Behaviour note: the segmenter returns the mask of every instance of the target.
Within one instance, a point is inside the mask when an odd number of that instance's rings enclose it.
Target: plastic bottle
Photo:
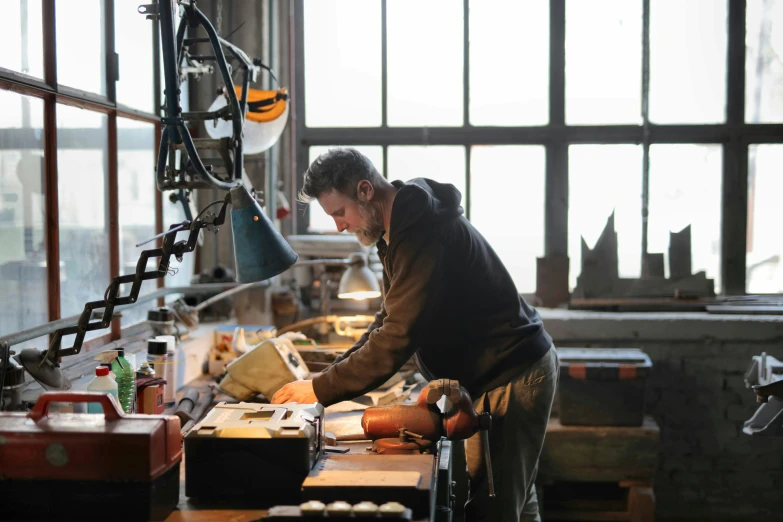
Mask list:
[[[116,374],[112,371],[112,367],[111,363],[101,363],[100,366],[103,366],[109,369],[109,377],[116,382]]]
[[[110,374],[109,368],[105,366],[98,366],[95,371],[96,377],[91,381],[87,387],[87,391],[98,392],[104,392],[114,396],[116,400],[118,397],[118,385],[116,381],[110,377],[109,372]],[[87,413],[103,413],[103,408],[101,404],[96,402],[87,403]]]
[[[112,371],[117,375],[116,380],[118,388],[118,398],[122,408],[125,413],[133,413],[133,409],[135,390],[135,371],[131,364],[125,357],[124,349],[117,349],[117,356],[112,363]]]
[[[148,347],[147,360],[154,371],[156,376],[161,377],[167,381],[164,387],[164,405],[168,407],[176,404],[176,361],[175,352],[168,349],[171,343],[168,339],[155,338],[148,340]]]

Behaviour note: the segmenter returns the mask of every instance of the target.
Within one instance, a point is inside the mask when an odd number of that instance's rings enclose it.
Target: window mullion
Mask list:
[[[648,230],[649,204],[649,161],[650,139],[649,104],[650,64],[650,0],[643,0],[642,27],[642,86],[641,101],[642,123],[642,190],[641,213],[642,220],[641,241],[641,277],[647,276]]]
[[[388,126],[388,87],[387,83],[388,73],[387,22],[387,0],[381,0],[381,36],[382,40],[381,45],[381,102],[382,114],[381,127],[384,128]]]
[[[107,214],[109,245],[110,276],[112,280],[120,275],[119,228],[118,173],[118,150],[117,117],[116,111],[112,111],[108,116],[108,180],[107,187],[108,197]],[[120,338],[120,319],[113,319],[111,323],[111,336],[112,340]]]

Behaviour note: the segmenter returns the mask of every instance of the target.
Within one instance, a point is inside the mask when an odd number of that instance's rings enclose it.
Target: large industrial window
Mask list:
[[[582,0],[518,1],[295,0],[295,37],[296,183],[291,190],[299,189],[308,162],[330,145],[361,146],[390,180],[424,176],[452,183],[461,191],[467,216],[486,235],[511,272],[520,292],[533,293],[539,284],[573,289],[581,269],[581,241],[592,248],[613,212],[618,236],[619,276],[641,277],[645,253],[668,253],[669,234],[691,225],[693,272],[703,270],[725,294],[782,292],[783,238],[768,227],[780,220],[773,195],[778,191],[780,150],[783,139],[783,0]],[[295,214],[297,233],[333,232],[333,223],[314,205]],[[553,262],[541,281],[535,271],[549,261]]]
[[[159,132],[155,107],[159,105],[159,87],[154,77],[156,53],[153,22],[138,13],[138,0],[91,0],[75,3],[50,0],[21,0],[5,2],[0,24],[0,245],[0,337],[82,312],[85,302],[101,299],[111,278],[134,270],[141,249],[134,246],[159,232],[161,205],[153,174]],[[145,318],[147,311],[131,309],[112,323],[112,329],[90,332],[87,338],[99,338],[96,343],[120,336],[120,328]],[[24,345],[42,348],[49,343],[46,335]],[[155,291],[156,284],[147,282],[141,292]],[[63,340],[66,347],[72,338]]]

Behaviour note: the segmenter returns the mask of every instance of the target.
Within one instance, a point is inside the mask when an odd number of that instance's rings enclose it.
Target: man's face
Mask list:
[[[370,246],[376,243],[384,233],[384,226],[382,214],[373,201],[361,201],[350,197],[334,189],[333,189],[316,198],[326,214],[333,218],[339,232],[347,231],[354,234],[363,246]]]

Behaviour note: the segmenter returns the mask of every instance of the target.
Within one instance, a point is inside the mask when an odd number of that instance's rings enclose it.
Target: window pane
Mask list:
[[[618,270],[620,278],[639,278],[641,271],[641,240],[642,148],[635,145],[571,145],[569,149],[569,228],[570,288],[574,287],[581,270],[581,237],[585,240],[589,248],[594,248],[610,216],[614,210],[618,247]]]
[[[746,0],[746,121],[750,123],[783,123],[783,58],[783,0]]]
[[[707,0],[655,0],[651,2],[650,41],[650,120],[656,123],[720,123],[725,121],[726,85],[727,1]]]
[[[337,233],[334,220],[324,212],[320,205],[314,200],[309,206],[309,221],[308,232],[315,233]],[[369,158],[379,173],[383,174],[383,151],[381,146],[348,146],[357,150]],[[321,154],[327,151],[334,146],[312,146],[309,150],[309,162],[311,163]],[[347,231],[343,234],[349,234]]]
[[[0,18],[0,66],[9,69],[39,78],[43,77],[42,1],[38,0],[3,2],[3,14]]]
[[[170,267],[169,274],[164,277],[164,287],[190,286],[195,268],[195,251],[183,255],[183,259],[181,263],[173,256],[170,257]],[[179,223],[186,219],[185,211],[181,202],[172,203],[169,198],[171,191],[163,192],[162,202],[163,210],[163,230],[168,230],[172,224]],[[191,214],[194,218],[200,209],[196,209],[193,196],[191,194],[190,203]],[[189,239],[189,232],[181,231],[176,236],[177,241]],[[176,293],[165,297],[166,302],[176,301],[181,295]],[[229,233],[230,224],[226,223],[221,227],[219,234]],[[156,258],[155,262],[159,264],[160,258]],[[211,210],[219,210],[217,206]]]
[[[58,182],[60,259],[62,264],[60,297],[61,301],[61,315],[65,317],[81,313],[86,302],[101,299],[110,281],[110,269],[107,206],[107,115],[64,105],[57,105]],[[87,333],[87,339],[106,334],[105,329]],[[63,346],[71,345],[64,341]]]
[[[381,125],[381,2],[377,0],[305,0],[304,5],[305,91],[305,122],[308,127],[372,127]]]
[[[77,5],[72,2],[55,2],[56,10],[57,79],[59,84],[103,95],[106,94],[105,54],[104,37],[104,0],[80,0]]]
[[[461,146],[390,146],[388,150],[388,179],[406,181],[418,177],[428,178],[441,183],[451,183],[458,189],[462,196],[462,206],[466,208],[465,193],[466,176],[465,169],[465,149]]]
[[[119,228],[120,274],[134,274],[142,250],[155,248],[155,242],[139,247],[135,245],[155,236],[155,203],[156,189],[154,173],[155,153],[155,129],[153,124],[138,122],[123,118],[118,118],[118,179],[119,205],[118,212]],[[144,304],[122,311],[122,325],[126,326],[146,319],[146,310],[155,305],[153,301],[148,306]],[[157,281],[150,280],[143,283],[139,295],[144,295],[157,290]],[[157,266],[158,258],[148,259],[147,270],[154,270]],[[121,287],[121,295],[128,296],[132,285],[126,284]]]
[[[396,0],[387,3],[388,125],[393,126],[461,126],[463,122],[463,3],[444,0],[431,0],[425,3],[418,0]]]
[[[549,53],[549,7],[547,2],[508,0],[489,2],[471,0],[470,5],[470,119],[472,125],[511,126],[516,125],[542,125],[548,123]],[[510,65],[508,54],[499,51],[507,48],[514,55],[514,63]]]
[[[641,124],[642,30],[642,2],[638,0],[605,0],[586,2],[578,0],[566,1],[566,84],[566,122],[570,124]]]
[[[0,124],[0,246],[0,332],[5,335],[48,322],[47,264],[46,253],[46,208],[44,171],[43,100],[0,90],[0,110],[5,115],[7,110],[19,108],[24,116],[9,126],[5,117]],[[43,348],[47,345],[48,337],[44,336],[25,345]]]
[[[153,28],[158,26],[138,13],[139,0],[115,0],[115,47],[119,57],[119,80],[116,84],[117,102],[139,110],[154,113],[153,45]]]
[[[669,278],[669,232],[678,232],[691,225],[691,245],[692,273],[706,271],[708,278],[714,278],[717,292],[720,287],[721,190],[722,184],[722,147],[718,145],[652,145],[650,149],[648,253],[664,253],[666,274]]]
[[[545,148],[541,146],[473,146],[471,154],[471,221],[490,243],[510,273],[519,292],[534,293],[536,288],[536,258],[544,255],[544,216]],[[503,204],[499,193],[524,195],[524,208],[516,205]]]
[[[783,293],[783,243],[780,226],[783,221],[783,206],[780,202],[783,191],[783,178],[780,167],[783,163],[783,145],[753,145],[749,146],[748,193],[748,241],[746,290],[750,293]]]

